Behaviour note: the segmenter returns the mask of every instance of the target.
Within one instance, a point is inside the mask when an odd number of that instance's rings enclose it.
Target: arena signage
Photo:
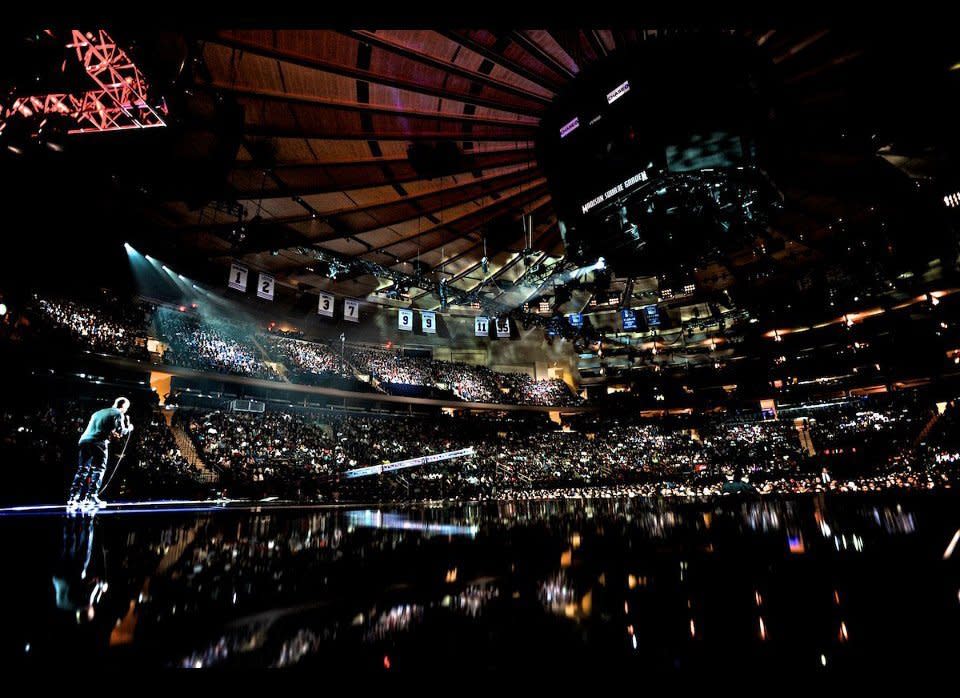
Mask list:
[[[481,337],[485,337],[489,336],[489,318],[485,316],[479,316],[475,318],[475,336]]]
[[[353,469],[344,472],[344,478],[350,479],[365,476],[376,475],[431,463],[438,462],[473,455],[475,450],[472,446],[463,449],[418,457],[396,462]]]
[[[578,117],[574,117],[571,121],[564,125],[560,129],[560,137],[563,138],[571,133],[579,127],[579,122]]]
[[[398,329],[413,332],[413,311],[410,309],[400,309],[398,315]]]
[[[643,309],[647,326],[652,328],[659,327],[661,323],[659,311],[658,307],[655,305],[647,305]]]
[[[621,313],[622,315],[623,330],[635,330],[637,327],[637,321],[635,311],[631,309],[622,309]]]
[[[627,93],[630,89],[629,81],[625,81],[607,94],[607,98],[608,104],[611,104]]]
[[[645,170],[644,170],[621,183],[602,194],[581,205],[581,209],[584,214],[596,206],[624,191],[630,187],[640,182],[647,181],[649,177]]]

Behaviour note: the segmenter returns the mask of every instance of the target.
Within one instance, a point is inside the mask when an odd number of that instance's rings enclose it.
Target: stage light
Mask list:
[[[2,317],[6,315],[7,311],[7,307],[4,303],[0,303],[0,317]]]

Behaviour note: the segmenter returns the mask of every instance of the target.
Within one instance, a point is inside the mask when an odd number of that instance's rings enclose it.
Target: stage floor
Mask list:
[[[245,511],[254,511],[279,508],[314,509],[331,509],[354,508],[365,505],[358,503],[343,504],[333,503],[307,504],[270,498],[265,500],[237,499],[178,500],[156,500],[108,502],[105,506],[96,509],[72,512],[70,516],[111,515],[142,513],[199,512],[208,512],[231,509]],[[0,507],[0,517],[33,516],[39,515],[50,516],[61,516],[67,514],[66,506],[62,504],[42,504],[6,507]]]
[[[92,516],[65,516],[62,507],[6,508],[0,519],[9,573],[0,576],[0,592],[8,603],[1,634],[3,659],[25,666],[139,667],[309,667],[344,679],[384,671],[462,672],[546,670],[560,675],[582,669],[682,672],[751,667],[795,674],[870,670],[878,666],[952,668],[957,648],[956,629],[960,623],[960,501],[955,494],[908,494],[669,502],[648,499],[552,500],[476,504],[381,507],[238,500],[119,502]]]

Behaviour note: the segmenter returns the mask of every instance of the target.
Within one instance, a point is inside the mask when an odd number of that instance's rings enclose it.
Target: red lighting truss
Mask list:
[[[81,94],[52,94],[18,97],[0,114],[0,134],[12,118],[57,114],[69,117],[75,124],[66,132],[73,134],[159,127],[166,125],[158,112],[166,113],[165,104],[156,109],[147,102],[148,84],[142,73],[105,30],[85,33],[73,28],[70,42],[66,44],[66,49],[74,49],[76,57],[96,87]]]

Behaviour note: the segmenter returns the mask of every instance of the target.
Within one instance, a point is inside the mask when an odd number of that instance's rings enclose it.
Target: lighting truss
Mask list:
[[[70,119],[73,123],[66,133],[73,134],[162,127],[166,125],[157,111],[166,112],[165,105],[155,109],[148,103],[148,84],[144,76],[128,56],[103,29],[86,33],[73,28],[70,42],[66,44],[66,49],[71,49],[96,88],[80,94],[52,94],[17,97],[10,106],[0,113],[0,133],[12,118],[20,117],[28,119],[37,116],[59,115]]]
[[[416,287],[439,296],[439,283],[420,276],[406,273],[360,258],[347,257],[330,251],[311,247],[299,246],[291,249],[297,253],[345,270],[349,273],[357,272],[392,281],[396,286],[409,288]],[[445,285],[445,293],[448,305],[468,306],[478,304],[482,310],[491,316],[510,317],[537,325],[542,318],[488,297],[480,288],[466,291],[450,285]],[[570,264],[564,260],[548,267],[546,266],[538,273],[524,279],[525,284],[530,282],[540,288]]]

